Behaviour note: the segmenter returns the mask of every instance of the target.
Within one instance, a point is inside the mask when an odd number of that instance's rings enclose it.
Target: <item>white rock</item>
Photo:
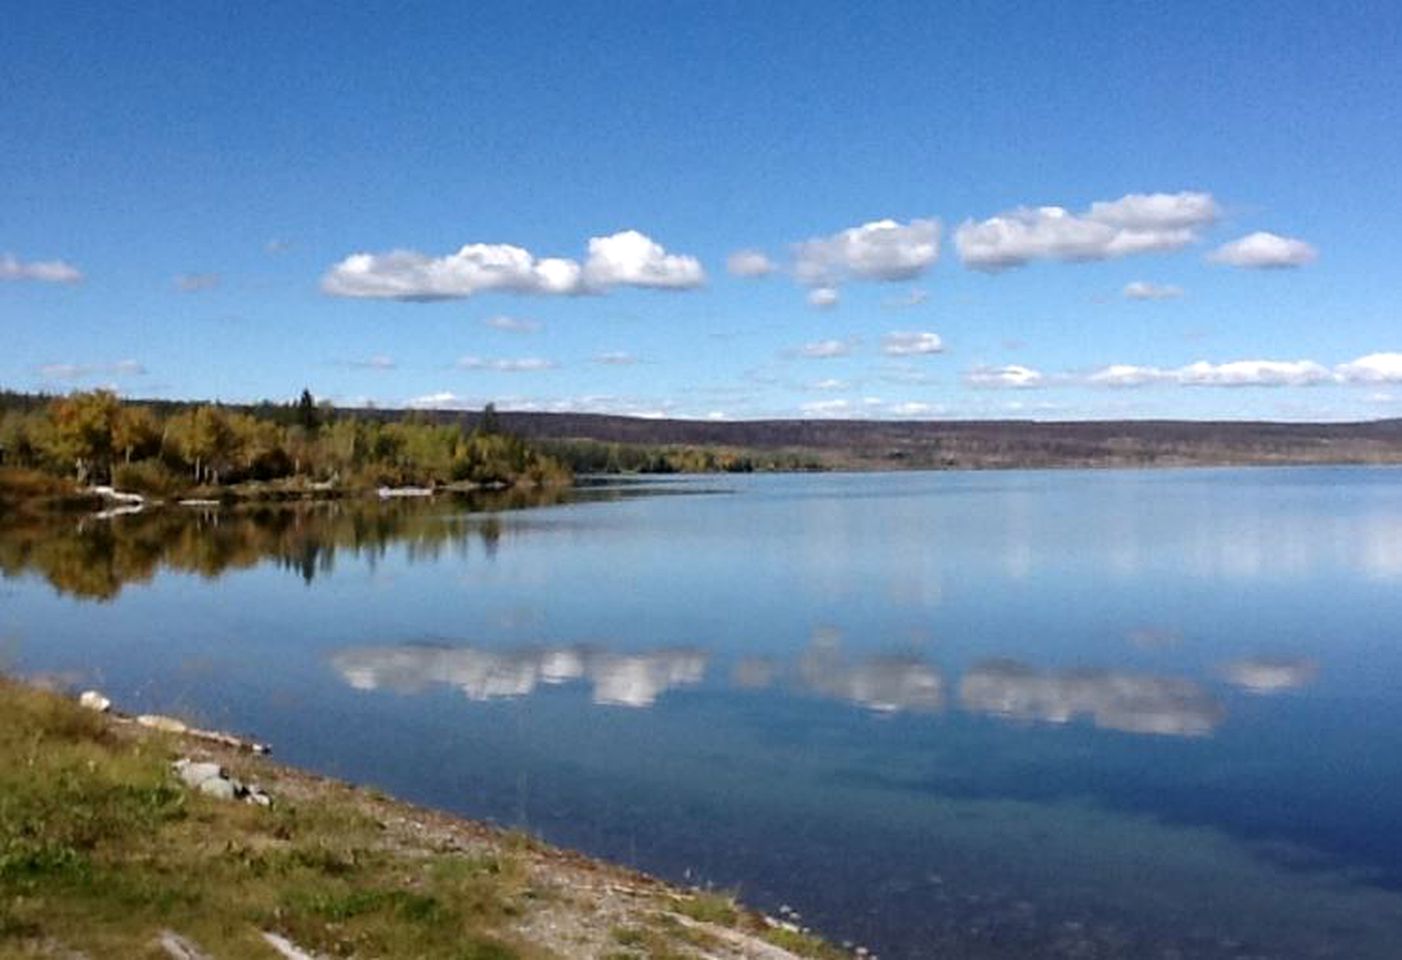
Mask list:
[[[185,723],[174,718],[162,715],[141,715],[136,718],[136,722],[140,725],[165,732],[179,734],[187,732],[189,728]]]
[[[238,787],[233,781],[219,777],[199,781],[196,787],[201,793],[223,800],[232,800],[238,797]]]
[[[225,772],[219,764],[210,762],[195,762],[188,759],[177,760],[173,766],[177,774],[186,785],[192,787],[199,787],[208,780],[225,779]]]
[[[87,690],[81,693],[78,702],[82,707],[99,712],[107,712],[111,707],[111,700],[96,690]]]

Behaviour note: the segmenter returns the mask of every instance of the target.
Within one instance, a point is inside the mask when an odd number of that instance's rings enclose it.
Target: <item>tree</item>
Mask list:
[[[304,388],[297,404],[297,423],[310,433],[317,430],[321,422],[321,415],[314,397],[308,388]]]
[[[124,463],[130,464],[134,458],[141,459],[151,455],[159,450],[161,438],[160,424],[148,406],[125,406],[120,409],[113,425],[112,440],[114,452],[121,455]]]
[[[500,426],[495,405],[489,402],[484,406],[477,430],[480,434],[489,435],[499,434]]]
[[[120,413],[120,404],[114,392],[106,390],[78,392],[52,402],[49,408],[50,431],[47,438],[49,455],[62,464],[71,466],[79,483],[86,483],[90,478],[109,476],[113,449],[113,432]]]

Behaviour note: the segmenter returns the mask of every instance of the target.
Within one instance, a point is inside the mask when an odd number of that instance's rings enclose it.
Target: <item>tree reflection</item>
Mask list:
[[[8,578],[36,573],[61,593],[95,601],[113,600],[128,584],[148,582],[162,569],[210,578],[268,562],[299,576],[309,584],[333,571],[338,553],[379,558],[392,546],[404,547],[412,561],[436,559],[446,549],[461,549],[470,542],[478,542],[489,556],[496,551],[503,532],[503,520],[488,511],[555,504],[570,496],[565,490],[519,491],[457,499],[449,505],[438,503],[337,501],[317,503],[248,505],[232,508],[163,507],[118,516],[88,517],[23,515],[0,517],[0,574]]]

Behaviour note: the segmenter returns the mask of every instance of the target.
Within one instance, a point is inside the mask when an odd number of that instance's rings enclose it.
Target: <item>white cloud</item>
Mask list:
[[[1253,359],[1233,361],[1217,364],[1201,361],[1175,368],[1121,364],[1114,364],[1093,372],[1084,379],[1089,385],[1115,387],[1136,387],[1157,384],[1169,384],[1181,386],[1243,387],[1248,386],[1308,386],[1348,379],[1341,373],[1348,365],[1342,365],[1334,371],[1317,362],[1309,360],[1282,361]]]
[[[596,355],[593,359],[595,363],[612,366],[628,366],[637,364],[640,360],[634,355],[624,351],[610,351]]]
[[[850,384],[846,381],[835,378],[826,378],[817,381],[809,385],[811,389],[823,391],[837,391],[849,389]]]
[[[970,386],[978,388],[1032,388],[1042,386],[1044,382],[1044,375],[1037,370],[1021,365],[1007,365],[995,367],[978,367],[965,374],[965,382]]]
[[[496,359],[486,359],[474,356],[467,356],[458,360],[456,366],[461,369],[480,370],[487,370],[499,372],[536,372],[554,369],[558,364],[553,360],[536,357]]]
[[[937,415],[942,412],[942,408],[936,405],[922,402],[904,402],[891,405],[888,410],[890,414],[897,417],[914,418]]]
[[[1084,261],[1109,259],[1133,254],[1176,250],[1197,240],[1202,229],[1213,223],[1220,211],[1210,193],[1182,192],[1174,194],[1131,194],[1114,201],[1098,201],[1080,215],[1058,206],[1024,207],[981,221],[966,220],[956,231],[955,242],[965,266],[975,269],[993,271],[1022,266],[1033,260]]]
[[[39,261],[23,261],[14,255],[7,253],[0,256],[0,280],[28,281],[71,284],[80,282],[84,275],[75,267],[63,260]]]
[[[450,391],[442,391],[413,398],[407,401],[405,407],[413,409],[461,409],[469,407],[465,399]]]
[[[397,365],[393,358],[386,355],[375,355],[366,359],[351,361],[350,366],[354,368],[381,371],[387,371],[395,369]]]
[[[454,254],[434,258],[415,251],[399,250],[381,254],[357,253],[335,264],[322,279],[323,291],[334,296],[409,301],[429,301],[466,298],[487,291],[550,295],[575,295],[604,292],[614,286],[680,289],[695,288],[705,281],[704,271],[695,257],[668,254],[662,246],[637,231],[630,230],[590,239],[585,263],[563,258],[537,258],[524,248],[508,244],[467,244]]]
[[[1127,284],[1123,290],[1123,296],[1128,299],[1135,300],[1147,300],[1154,301],[1181,298],[1184,294],[1184,290],[1180,286],[1153,283],[1144,281],[1135,281]]]
[[[1317,257],[1317,250],[1310,244],[1300,239],[1285,237],[1268,232],[1259,231],[1223,245],[1209,255],[1211,261],[1236,267],[1252,269],[1293,268],[1313,262]]]
[[[811,306],[821,309],[833,306],[839,301],[840,297],[839,291],[833,287],[818,287],[813,289],[807,294],[807,301]]]
[[[1092,385],[1112,387],[1134,387],[1163,382],[1172,378],[1172,372],[1156,367],[1125,364],[1113,364],[1094,372],[1086,377],[1086,382]]]
[[[592,238],[588,244],[589,255],[583,271],[586,285],[591,289],[604,289],[619,285],[664,289],[690,289],[704,284],[705,274],[699,260],[692,256],[668,254],[662,246],[637,230],[627,230],[609,236]]]
[[[846,280],[905,281],[920,275],[937,261],[939,253],[940,224],[934,219],[917,219],[903,225],[893,220],[885,219],[849,228],[829,236],[810,239],[794,245],[795,275],[800,282],[812,286],[829,287]]]
[[[727,259],[727,269],[732,275],[750,278],[767,276],[775,270],[775,265],[763,251],[751,249],[746,249],[733,252]]]
[[[944,346],[939,335],[932,332],[917,331],[903,332],[889,332],[883,339],[883,352],[888,355],[895,356],[927,355],[943,352]]]
[[[486,325],[498,330],[519,333],[534,333],[541,329],[541,323],[533,319],[504,315],[496,315],[485,319]]]
[[[810,359],[823,359],[847,356],[853,352],[854,344],[851,340],[829,339],[807,343],[795,351],[799,357]]]
[[[1331,380],[1333,375],[1327,368],[1313,361],[1305,360],[1293,361],[1243,360],[1217,364],[1200,361],[1174,371],[1174,380],[1186,386],[1293,386],[1317,384]]]
[[[1394,352],[1383,352],[1366,355],[1350,362],[1341,364],[1335,368],[1336,375],[1344,382],[1353,383],[1402,383],[1402,353]]]
[[[180,274],[175,279],[175,284],[178,290],[190,293],[206,291],[216,288],[222,280],[218,273],[202,273],[200,274]]]
[[[125,359],[114,362],[91,364],[63,363],[54,363],[41,366],[38,371],[42,378],[48,380],[79,380],[97,377],[124,377],[143,376],[148,372],[142,363],[132,359]]]

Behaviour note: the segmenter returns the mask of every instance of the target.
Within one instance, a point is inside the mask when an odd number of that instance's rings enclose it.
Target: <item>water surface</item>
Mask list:
[[[602,490],[532,510],[452,501],[211,511],[166,508],[123,517],[0,522],[0,651],[16,669],[99,686],[129,709],[175,711],[272,741],[282,758],[476,817],[490,818],[678,880],[729,888],[771,912],[787,905],[832,938],[869,945],[883,957],[1395,957],[1402,915],[1402,470],[1358,469],[766,476],[674,481],[655,494]]]

